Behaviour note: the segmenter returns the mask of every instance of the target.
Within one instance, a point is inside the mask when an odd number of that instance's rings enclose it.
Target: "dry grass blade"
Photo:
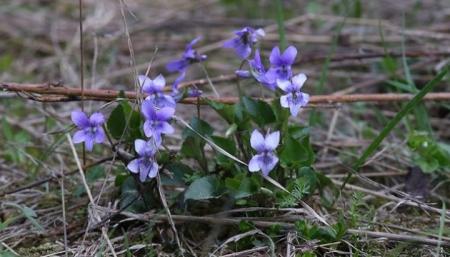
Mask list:
[[[235,235],[227,239],[219,246],[213,251],[208,255],[211,257],[216,257],[215,253],[221,250],[222,249],[228,244],[232,242],[237,242],[242,239],[247,237],[256,235],[258,234],[263,236],[267,238],[270,243],[269,250],[270,248],[270,254],[271,256],[275,256],[274,248],[275,246],[273,242],[270,237],[269,237],[260,230],[258,229],[254,229],[240,234]]]
[[[80,174],[82,181],[84,187],[88,196],[92,209],[95,218],[98,222],[102,221],[96,210],[96,206],[89,187],[87,183],[81,163],[79,159],[75,148],[70,135],[66,133],[67,139],[68,141],[70,146]],[[112,255],[115,257],[117,257],[117,255],[113,246],[110,240],[105,227],[102,227],[102,234],[104,238],[107,243]]]
[[[161,178],[158,172],[156,179],[157,179],[158,192],[159,192],[160,199],[167,214],[168,218],[168,220],[174,233],[176,242],[180,251],[181,256],[185,256],[185,250],[182,245],[174,222],[172,218],[172,215],[168,205],[166,199],[161,182]]]
[[[247,164],[231,154],[227,152],[227,151],[220,147],[212,141],[207,138],[201,134],[193,128],[184,120],[180,117],[176,116],[174,116],[174,119],[179,122],[184,126],[189,129],[201,138],[206,142],[213,148],[217,151],[224,155],[240,164],[247,166]]]

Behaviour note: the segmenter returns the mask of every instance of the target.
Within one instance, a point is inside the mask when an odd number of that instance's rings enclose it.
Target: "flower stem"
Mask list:
[[[241,90],[240,83],[240,78],[239,76],[235,76],[237,77],[236,84],[238,92],[239,99],[242,99],[243,95],[242,88]],[[239,68],[239,70],[241,70],[243,66],[244,65],[246,60],[243,60],[240,65]]]

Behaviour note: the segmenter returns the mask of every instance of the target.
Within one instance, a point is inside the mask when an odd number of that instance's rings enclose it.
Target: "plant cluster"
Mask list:
[[[232,49],[242,62],[235,73],[241,79],[249,79],[260,85],[275,97],[269,102],[246,96],[242,94],[238,79],[237,86],[240,92],[240,101],[232,105],[228,105],[203,97],[201,91],[195,88],[179,88],[180,82],[184,80],[189,67],[207,61],[207,56],[198,53],[193,46],[201,39],[197,37],[187,45],[181,57],[168,63],[166,67],[168,72],[179,73],[170,90],[166,90],[166,82],[164,76],[160,74],[153,78],[146,75],[138,75],[139,92],[145,97],[135,105],[127,100],[119,99],[119,103],[106,122],[102,114],[97,112],[89,116],[79,110],[72,112],[72,120],[79,130],[73,136],[74,143],[84,143],[86,150],[92,151],[94,144],[102,143],[108,138],[113,149],[125,152],[134,158],[121,158],[129,173],[117,176],[117,184],[122,187],[122,206],[129,207],[135,210],[145,210],[150,208],[148,201],[151,197],[143,194],[152,194],[152,190],[141,190],[143,186],[148,189],[157,185],[151,181],[160,175],[162,185],[176,185],[185,188],[183,193],[169,192],[169,203],[180,201],[193,204],[201,200],[226,200],[234,205],[292,207],[298,205],[301,199],[318,191],[326,204],[330,204],[332,200],[329,193],[324,192],[332,185],[326,177],[315,171],[312,165],[314,161],[314,153],[309,140],[309,129],[297,122],[290,122],[289,116],[296,117],[308,103],[309,95],[301,91],[307,79],[306,75],[302,73],[294,75],[292,69],[298,50],[293,46],[289,46],[283,51],[277,45],[273,48],[268,59],[270,65],[267,69],[260,54],[259,42],[265,35],[264,30],[246,27],[235,32],[235,37],[224,43],[223,47]],[[175,115],[179,101],[187,97],[196,97],[200,101],[204,101],[222,117],[228,125],[226,131],[221,135],[197,114],[189,123]],[[170,151],[165,142],[172,139],[169,135],[173,134],[175,122],[184,125],[181,148],[176,152]],[[142,201],[131,202],[130,191],[141,195]],[[207,152],[211,149],[217,153],[212,155]],[[145,206],[136,207],[139,202]]]

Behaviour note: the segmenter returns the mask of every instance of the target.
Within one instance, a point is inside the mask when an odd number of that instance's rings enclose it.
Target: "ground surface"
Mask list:
[[[284,209],[277,204],[262,206],[232,206],[221,200],[200,203],[184,213],[174,209],[177,232],[188,256],[269,256],[272,250],[278,256],[426,256],[449,256],[450,232],[450,215],[441,204],[450,205],[449,167],[440,162],[434,172],[423,173],[423,168],[432,164],[417,161],[417,154],[410,146],[413,131],[426,130],[429,124],[434,139],[445,148],[450,141],[450,106],[448,102],[426,102],[427,118],[413,111],[385,140],[377,153],[370,158],[360,173],[349,182],[335,204],[328,207],[317,193],[303,199],[318,213],[332,223],[344,218],[353,231],[336,242],[328,243],[306,236],[299,227],[285,226],[299,220],[307,220],[318,224],[299,204]],[[80,102],[58,103],[42,103],[25,99],[29,95],[1,92],[0,100],[0,256],[64,256],[66,249],[69,256],[112,256],[102,232],[106,234],[116,253],[125,256],[170,256],[177,252],[176,238],[161,206],[143,214],[135,214],[129,210],[111,217],[119,207],[124,194],[115,184],[116,176],[125,173],[123,165],[110,159],[111,151],[105,148],[87,156],[87,163],[101,162],[88,171],[88,182],[97,205],[88,210],[89,199],[81,183],[75,160],[64,134],[69,128],[71,111],[80,106]],[[284,1],[287,41],[299,49],[295,72],[305,72],[309,78],[304,88],[310,95],[363,93],[416,92],[402,82],[412,81],[420,90],[450,59],[450,1]],[[262,43],[263,55],[268,56],[272,47],[278,43],[275,1],[210,0],[206,1],[127,1],[122,9],[118,1],[92,1],[84,0],[84,53],[86,88],[99,89],[133,90],[134,69],[143,74],[154,57],[150,74],[164,73],[169,82],[177,77],[166,73],[164,65],[182,52],[186,43],[196,36],[203,36],[197,50],[209,56],[207,67],[210,78],[226,78],[214,83],[221,97],[237,96],[233,80],[227,78],[241,64],[231,52],[220,47],[222,40],[232,37],[232,31],[246,25],[265,28],[267,34]],[[19,0],[0,3],[0,81],[24,83],[60,83],[66,86],[80,87],[79,25],[77,1],[29,1]],[[315,154],[314,168],[329,178],[339,187],[356,159],[404,103],[359,103],[320,105],[306,109],[294,122],[311,125],[311,138]],[[200,114],[219,134],[225,132],[224,124],[209,107],[203,106]],[[87,100],[84,108],[110,113],[114,106]],[[169,148],[176,150],[180,148],[182,125],[176,124],[177,133],[170,138]],[[196,106],[184,105],[176,112],[187,120],[196,112]],[[264,95],[257,85],[243,83],[246,94],[257,97]],[[206,78],[202,70],[195,68],[188,74],[187,81]],[[448,92],[450,80],[447,76],[433,91]],[[92,216],[92,208],[96,208],[106,220],[99,226]],[[196,83],[207,95],[214,96],[207,83]],[[437,247],[439,236],[448,247]],[[207,215],[225,211],[210,220]],[[204,217],[193,221],[191,215]],[[64,180],[57,176],[65,172]],[[422,197],[417,202],[412,196]]]

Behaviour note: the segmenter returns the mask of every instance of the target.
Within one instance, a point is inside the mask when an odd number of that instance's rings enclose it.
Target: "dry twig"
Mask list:
[[[52,96],[49,98],[44,98],[41,100],[50,102],[81,101],[81,88],[67,87],[59,86],[55,87],[48,84],[30,84],[8,83],[0,83],[0,89],[13,92],[21,93],[45,95]],[[328,104],[341,103],[364,102],[373,102],[379,104],[389,102],[398,102],[411,100],[415,94],[406,94],[386,93],[384,94],[361,94],[339,95],[312,95],[309,104]],[[133,100],[137,97],[136,92],[130,91],[122,91],[106,89],[84,89],[84,95],[85,99],[100,101],[111,101],[117,99],[122,95],[128,99]],[[435,93],[428,93],[422,100],[429,101],[450,101],[450,93],[446,92],[439,92]],[[239,97],[223,97],[219,98],[211,97],[206,98],[201,98],[200,104],[206,104],[206,99],[226,104],[233,104],[239,101]],[[198,104],[198,98],[185,98],[179,103],[188,104]],[[30,99],[39,101],[39,97],[32,96]],[[268,101],[273,100],[269,98],[260,100]]]

